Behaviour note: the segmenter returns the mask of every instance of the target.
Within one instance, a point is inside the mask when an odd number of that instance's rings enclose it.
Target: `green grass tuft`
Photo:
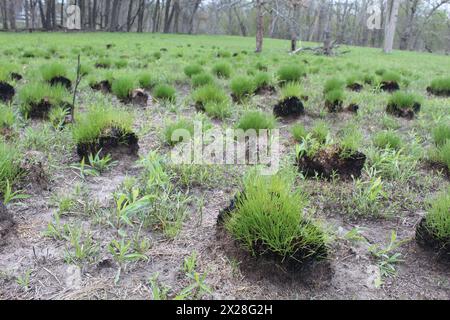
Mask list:
[[[449,189],[430,202],[430,206],[427,212],[426,217],[426,221],[425,225],[429,232],[437,239],[441,241],[450,241],[450,189]]]
[[[373,142],[375,146],[381,149],[385,149],[387,148],[389,149],[400,150],[403,144],[401,139],[399,135],[395,132],[391,130],[387,130],[389,131],[383,131],[376,133],[374,137],[373,138]]]
[[[174,102],[176,99],[176,89],[171,86],[165,84],[161,84],[159,85],[158,85],[154,88],[153,93],[154,97],[157,99]]]
[[[55,77],[66,77],[67,75],[67,71],[66,67],[58,63],[51,63],[53,64],[48,64],[40,66],[40,71],[43,79],[45,80],[43,81],[49,81]]]
[[[3,194],[7,186],[8,180],[11,185],[15,181],[19,174],[20,170],[18,164],[19,154],[17,150],[14,146],[9,145],[0,141],[0,193]]]
[[[214,66],[212,70],[212,71],[216,76],[220,78],[224,78],[228,79],[231,75],[232,70],[230,65],[226,63],[219,63],[215,65]]]
[[[276,120],[274,116],[265,113],[260,111],[247,111],[240,119],[237,128],[242,129],[245,131],[252,129],[256,130],[256,131],[264,129],[268,129],[269,130],[275,128]]]
[[[131,93],[135,88],[135,83],[134,78],[133,78],[129,76],[124,76],[114,80],[112,83],[111,89],[114,94],[120,99],[127,99],[130,97]]]
[[[288,65],[281,67],[278,71],[278,77],[279,81],[283,83],[290,82],[300,82],[302,79],[306,74],[306,70],[304,67],[297,65]]]
[[[242,76],[236,78],[232,80],[231,85],[231,90],[235,97],[239,100],[240,100],[253,94],[256,88],[252,79],[247,77],[242,77]]]
[[[450,140],[450,125],[449,125],[445,123],[442,123],[433,129],[432,134],[434,142],[438,147],[443,146],[446,142]]]
[[[185,66],[184,73],[190,78],[191,78],[195,75],[197,75],[203,72],[203,68],[199,65],[190,65],[186,67]]]

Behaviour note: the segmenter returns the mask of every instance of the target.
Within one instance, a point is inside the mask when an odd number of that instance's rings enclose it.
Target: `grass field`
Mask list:
[[[450,293],[449,238],[450,103],[449,56],[397,51],[385,56],[380,49],[342,47],[340,56],[326,57],[305,53],[289,55],[289,41],[266,39],[262,55],[254,54],[254,39],[237,37],[84,33],[74,34],[0,34],[0,81],[15,88],[13,100],[0,102],[0,196],[10,214],[0,214],[0,299],[210,299],[448,299]],[[237,128],[280,130],[280,172],[271,177],[260,176],[253,166],[176,164],[170,161],[172,151],[183,146],[170,139],[176,129],[194,130],[194,121],[202,122],[204,130]],[[296,117],[274,118],[274,106],[279,104],[283,115],[286,100],[303,102]],[[310,161],[330,161],[330,175],[305,169]],[[70,115],[79,54],[81,58],[81,80],[77,92],[73,120]],[[422,225],[431,239],[424,244],[416,233]],[[437,79],[442,93],[435,96],[428,88]],[[68,88],[51,82],[57,77],[70,79]],[[382,90],[386,84],[400,86],[399,93]],[[218,220],[219,213],[234,200],[235,204]],[[351,166],[339,172],[338,165],[349,162]],[[105,141],[115,135],[117,141],[107,145]],[[358,171],[355,163],[364,158]],[[362,85],[359,92],[350,89]]]

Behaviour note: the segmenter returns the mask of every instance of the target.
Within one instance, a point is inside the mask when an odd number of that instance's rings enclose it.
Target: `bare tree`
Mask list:
[[[400,0],[389,0],[388,3],[386,21],[385,29],[384,52],[387,53],[391,53],[393,49],[395,35],[397,24],[399,8],[400,4]]]
[[[263,0],[256,0],[256,20],[257,18],[256,25],[256,51],[257,53],[261,53],[263,49],[264,26],[263,5],[264,4]]]

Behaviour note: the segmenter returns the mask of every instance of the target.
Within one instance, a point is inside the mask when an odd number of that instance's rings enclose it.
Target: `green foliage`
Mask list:
[[[192,86],[195,88],[212,84],[214,84],[214,80],[212,76],[210,74],[206,73],[199,73],[201,74],[194,75],[192,78]]]
[[[172,146],[180,142],[187,142],[183,140],[179,140],[183,137],[184,140],[183,135],[189,135],[189,137],[193,137],[194,133],[194,124],[192,120],[184,119],[180,119],[175,122],[171,122],[166,125],[164,132],[165,142]],[[178,135],[181,134],[181,136]]]
[[[128,133],[132,132],[132,127],[134,119],[132,115],[125,110],[103,105],[94,105],[89,108],[87,112],[77,115],[76,116],[76,122],[72,129],[73,138],[76,143],[87,143],[95,141],[104,133],[104,131],[113,127],[122,130],[123,133]]]
[[[16,117],[12,108],[8,106],[1,104],[0,105],[0,129],[3,128],[11,128],[14,124],[16,120]]]
[[[404,109],[413,109],[415,104],[418,103],[420,104],[422,100],[421,97],[417,96],[417,95],[401,91],[396,91],[389,99],[389,105],[396,106],[399,108]]]
[[[228,95],[218,86],[213,84],[207,85],[201,87],[197,89],[192,93],[192,97],[195,103],[203,106],[204,107],[209,103],[223,103],[229,101]]]
[[[304,126],[300,124],[294,124],[291,129],[291,133],[294,139],[298,142],[302,142],[303,140],[307,135],[308,134]]]
[[[449,94],[450,92],[450,77],[448,78],[442,78],[433,80],[430,86],[430,87],[435,94]]]
[[[122,69],[127,67],[128,65],[128,61],[124,59],[119,59],[114,62],[115,67],[118,69]]]
[[[43,81],[49,81],[55,77],[66,77],[67,73],[66,67],[60,64],[56,63],[51,63],[53,64],[48,64],[40,66],[40,71],[43,79],[45,80]]]
[[[226,63],[219,63],[215,65],[214,66],[212,70],[215,75],[220,78],[229,78],[231,75],[232,70],[230,65]]]
[[[155,87],[153,91],[153,96],[157,99],[174,102],[176,98],[176,89],[171,86],[164,84],[160,84]]]
[[[319,249],[326,247],[327,236],[321,228],[308,220],[304,213],[307,202],[305,195],[298,190],[294,190],[293,177],[287,174],[279,174],[271,176],[263,176],[252,174],[244,182],[244,194],[239,198],[234,211],[226,220],[225,225],[230,234],[254,255],[262,254],[267,250],[283,258],[287,258],[300,253],[306,256],[313,256],[319,253]]]
[[[345,98],[345,94],[343,90],[341,90],[337,89],[339,90],[334,90],[327,93],[326,92],[325,100],[330,103],[333,104],[343,102],[343,101]]]
[[[246,131],[250,129],[258,130],[267,129],[269,130],[275,128],[276,120],[274,116],[265,113],[260,111],[247,111],[240,119],[237,128],[242,129]]]
[[[430,201],[426,216],[426,221],[425,225],[429,232],[437,239],[441,241],[446,241],[450,243],[450,188],[444,192],[434,199]]]
[[[401,149],[403,144],[401,139],[399,135],[395,132],[391,130],[387,131],[383,131],[376,133],[374,137],[373,138],[373,142],[376,147],[383,149],[387,148],[391,148],[397,150]]]
[[[341,157],[346,158],[351,156],[357,152],[361,146],[363,138],[363,136],[360,130],[353,126],[347,126],[343,131],[342,136],[339,144],[341,148]]]
[[[401,77],[398,73],[391,71],[385,71],[381,76],[381,81],[386,82],[394,82],[398,83],[401,81]]]
[[[0,141],[0,193],[4,193],[8,185],[15,182],[20,172],[18,161],[19,161],[19,153],[17,149],[13,146],[12,146]]]
[[[70,99],[70,95],[64,87],[59,85],[55,86],[51,86],[46,83],[42,83],[35,82],[24,85],[19,92],[18,96],[20,104],[20,109],[23,114],[26,115],[31,111],[31,105],[40,103],[42,100],[47,99],[51,105],[55,107],[60,106],[68,100],[66,99]]]
[[[131,93],[135,88],[135,83],[133,78],[129,76],[124,76],[114,80],[112,83],[111,89],[114,94],[120,99],[127,99],[130,97]]]
[[[327,80],[324,87],[324,94],[326,94],[333,91],[342,91],[344,87],[344,81],[343,83],[342,79],[336,78],[332,78],[328,80]]]
[[[297,97],[295,98],[301,99],[303,90],[299,82],[290,82],[285,85],[281,90],[280,98],[283,100],[290,98]]]
[[[199,65],[190,65],[186,67],[185,66],[184,73],[190,78],[191,78],[195,75],[197,75],[203,72],[203,68]]]
[[[106,57],[101,57],[96,61],[96,65],[103,68],[110,68],[112,64],[112,60]]]
[[[255,87],[254,83],[251,78],[245,77],[237,77],[231,81],[231,90],[232,92],[238,100],[240,100],[251,95],[255,91]]]
[[[204,107],[207,115],[213,118],[221,119],[222,120],[230,116],[232,112],[230,104],[228,101],[219,102],[215,102],[213,101],[211,102],[207,102]]]
[[[258,89],[266,87],[271,85],[272,83],[271,75],[265,72],[259,72],[255,75],[254,80],[254,84],[256,89]]]
[[[282,66],[278,71],[277,75],[280,82],[284,83],[289,82],[300,82],[305,75],[306,77],[306,70],[303,66],[297,65],[285,65],[287,66]]]
[[[330,130],[326,122],[322,121],[317,121],[311,131],[312,138],[316,139],[318,141],[323,144],[324,143],[325,143],[330,133]]]
[[[443,146],[449,139],[450,141],[450,125],[449,125],[445,123],[440,123],[433,129],[432,134],[434,142],[438,147]]]
[[[446,140],[446,143],[439,148],[438,147],[437,153],[437,157],[438,161],[445,165],[448,169],[449,171],[450,169],[450,140]]]
[[[152,74],[148,73],[142,73],[138,78],[138,80],[140,87],[147,89],[150,89],[157,85],[158,81]]]

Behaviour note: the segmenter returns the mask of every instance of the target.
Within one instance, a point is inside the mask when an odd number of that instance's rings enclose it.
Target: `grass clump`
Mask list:
[[[450,171],[450,140],[446,140],[446,141],[442,146],[438,148],[437,153],[437,160],[448,168],[446,169]]]
[[[267,130],[274,129],[276,125],[276,120],[274,116],[265,113],[260,111],[247,111],[240,119],[237,128],[241,129],[245,131],[252,129],[256,130],[260,130],[267,129]]]
[[[193,92],[192,96],[195,103],[203,109],[209,103],[222,103],[228,101],[228,97],[226,93],[219,87],[215,85],[211,84],[212,85],[207,85],[199,88]]]
[[[185,75],[191,78],[195,75],[197,75],[203,72],[203,68],[199,65],[190,65],[186,67],[185,67],[184,71]]]
[[[220,78],[224,78],[228,79],[231,75],[232,70],[230,65],[226,63],[219,63],[215,65],[212,70],[215,75]]]
[[[214,80],[212,76],[210,74],[206,73],[199,73],[201,74],[197,74],[192,77],[192,86],[195,88],[202,87],[200,86],[205,86],[210,84],[214,84]]]
[[[66,77],[67,75],[67,71],[66,67],[60,64],[56,63],[51,63],[53,64],[47,64],[40,67],[40,70],[42,77],[45,81],[49,81],[56,77]]]
[[[3,128],[10,128],[14,125],[16,118],[14,113],[11,107],[1,104],[0,105],[0,129]]]
[[[254,82],[255,88],[256,90],[268,87],[272,85],[272,81],[271,77],[268,73],[264,72],[260,72],[256,74],[254,78]]]
[[[450,95],[450,77],[446,78],[442,78],[433,80],[430,86],[430,90],[433,94],[440,95]]]
[[[417,95],[401,91],[396,91],[389,99],[389,103],[387,103],[391,106],[396,106],[397,108],[404,109],[412,109],[414,108],[416,104],[421,104],[421,98]]]
[[[176,90],[172,86],[165,84],[160,84],[155,87],[153,91],[153,94],[156,99],[158,99],[166,101],[175,101],[176,97]]]
[[[449,125],[445,123],[440,123],[432,132],[433,139],[436,146],[440,147],[444,145],[449,139],[450,141],[450,125]]]
[[[157,85],[157,79],[152,75],[148,73],[142,73],[138,78],[138,82],[141,88],[150,89]]]
[[[374,136],[373,141],[374,145],[379,148],[382,149],[393,149],[397,150],[401,149],[402,145],[403,144],[401,139],[398,134],[391,130],[386,130],[388,131],[383,131],[379,132]]]
[[[317,121],[311,130],[311,137],[315,139],[322,144],[323,144],[327,141],[328,137],[330,134],[330,129],[327,123],[323,121]]]
[[[304,67],[297,65],[289,65],[281,67],[278,71],[278,78],[281,83],[292,82],[297,82],[301,81],[304,76],[306,75],[306,71]]]
[[[398,83],[401,81],[401,77],[398,73],[391,71],[387,71],[382,74],[381,75],[381,81],[384,82]]]
[[[111,90],[119,99],[125,100],[129,98],[131,94],[131,93],[135,88],[135,83],[133,78],[126,76],[115,79],[112,83]]]
[[[244,192],[236,203],[236,208],[225,220],[226,229],[243,247],[254,255],[274,254],[283,260],[291,258],[295,261],[299,262],[310,257],[323,258],[326,252],[327,235],[323,230],[304,215],[304,209],[308,203],[304,194],[294,188],[294,179],[289,175],[280,173],[272,176],[249,175],[244,182]]]
[[[22,113],[26,116],[28,115],[34,105],[38,105],[40,103],[45,99],[53,106],[58,106],[68,102],[66,100],[70,98],[70,95],[64,87],[60,85],[52,86],[46,83],[33,82],[25,85],[22,88],[19,92],[18,97],[20,105],[20,109]]]
[[[304,138],[308,135],[308,133],[304,126],[300,124],[294,124],[291,129],[291,133],[296,142],[302,142]]]
[[[446,242],[446,245],[450,245],[450,188],[445,192],[444,192],[436,198],[430,202],[430,206],[427,212],[425,219],[425,226],[430,234],[437,240],[442,242]]]
[[[291,98],[295,98],[293,97],[300,99],[302,98],[302,88],[299,82],[290,82],[285,85],[281,90],[281,100],[285,100]]]
[[[72,129],[73,140],[78,144],[83,143],[89,143],[95,141],[107,130],[111,128],[119,129],[123,133],[128,133],[132,132],[132,127],[134,120],[132,114],[122,109],[115,108],[111,106],[106,106],[103,105],[99,106],[91,106],[87,112],[76,115],[76,121]]]
[[[340,103],[342,103],[345,98],[345,94],[343,90],[339,89],[337,89],[326,93],[325,97],[325,101],[330,104],[334,105]]]
[[[231,90],[235,98],[236,99],[240,101],[241,100],[249,96],[254,93],[255,89],[255,87],[254,83],[251,78],[245,77],[238,77],[234,79],[233,79],[231,83]]]
[[[183,136],[193,137],[194,133],[194,123],[192,120],[184,119],[180,119],[175,122],[171,122],[167,124],[163,132],[165,141],[168,145],[173,146],[181,142],[185,142]]]
[[[7,144],[0,141],[0,193],[4,193],[9,182],[11,185],[19,175],[20,171],[18,164],[19,154],[15,147]]]
[[[341,158],[348,158],[352,156],[357,153],[361,146],[363,138],[362,132],[354,126],[347,126],[343,131],[339,144],[341,148]]]
[[[325,95],[330,92],[335,91],[342,91],[344,87],[344,83],[341,79],[337,78],[332,78],[328,80],[327,80],[324,86],[324,93]]]

